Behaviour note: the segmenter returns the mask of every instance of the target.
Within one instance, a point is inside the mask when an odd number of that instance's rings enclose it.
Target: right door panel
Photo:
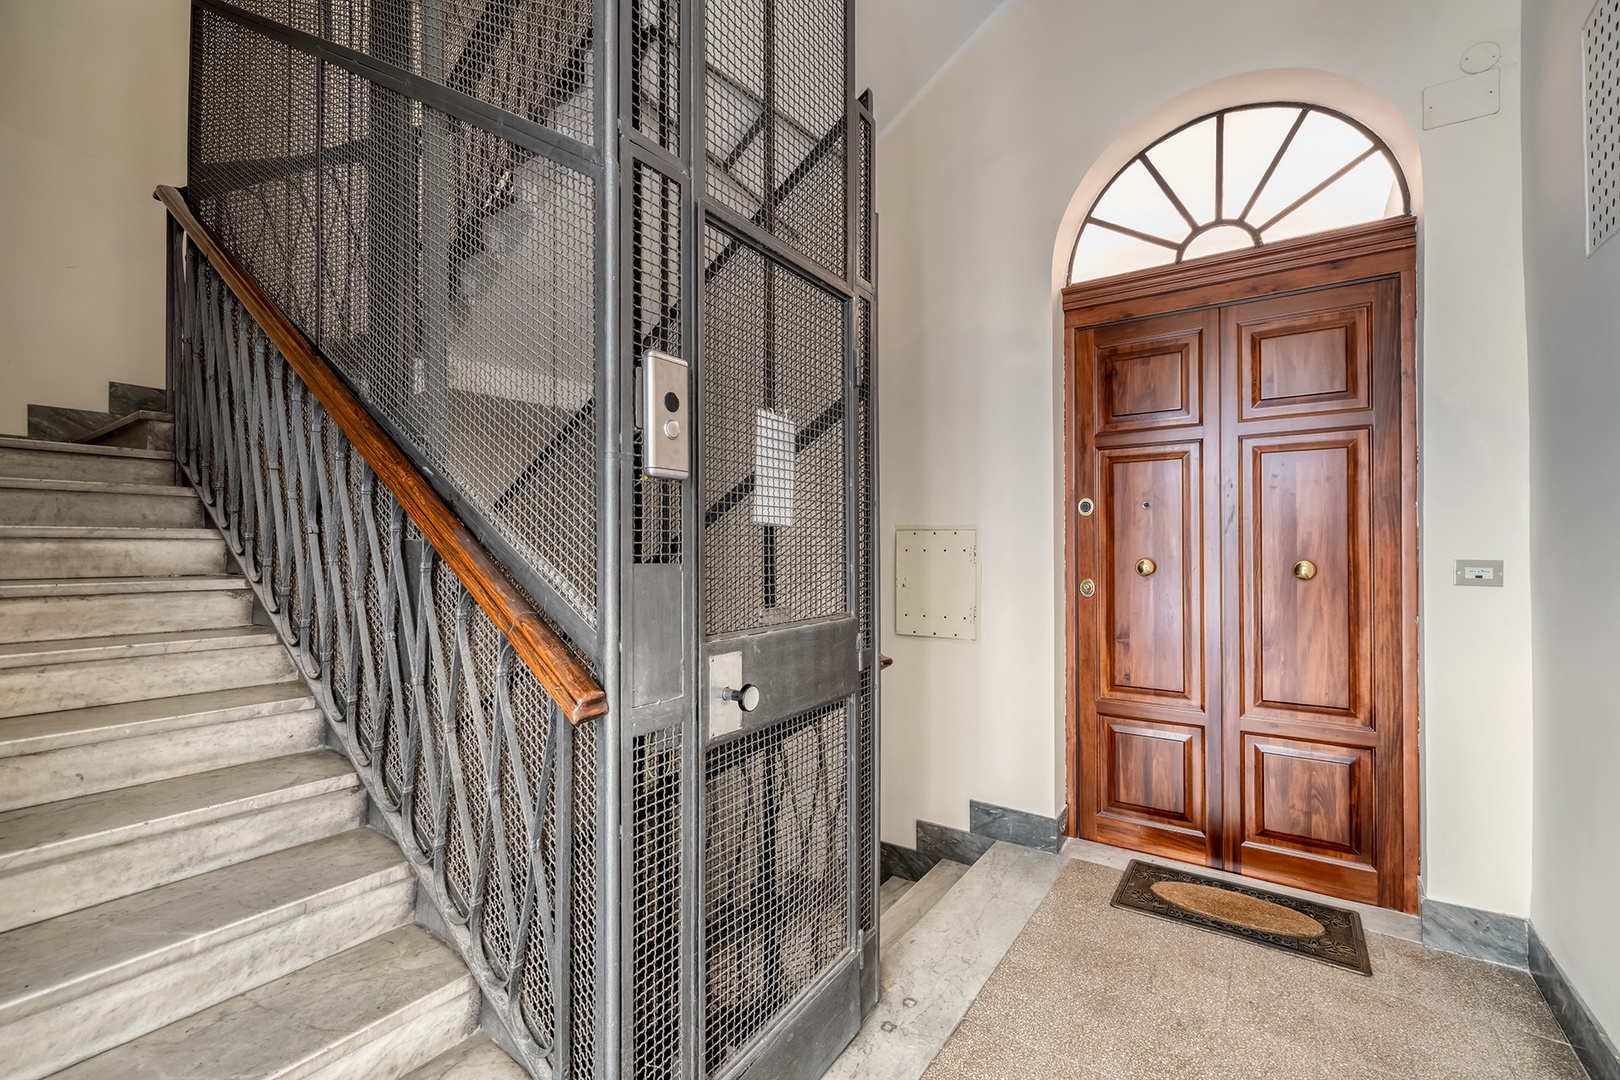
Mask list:
[[[1398,294],[1392,281],[1342,286],[1226,307],[1222,312],[1224,473],[1223,602],[1227,772],[1223,777],[1227,828],[1223,846],[1228,867],[1245,874],[1377,904],[1387,875],[1398,871],[1391,848],[1400,820],[1380,811],[1399,795],[1400,639],[1381,628],[1376,614],[1385,603],[1399,609],[1400,551],[1397,517],[1399,430]]]

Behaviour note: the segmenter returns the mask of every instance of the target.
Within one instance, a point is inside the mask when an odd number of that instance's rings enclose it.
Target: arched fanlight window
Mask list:
[[[1266,103],[1232,108],[1200,118],[1157,140],[1114,176],[1090,210],[1077,237],[1069,277],[1070,283],[1170,264],[1410,212],[1406,184],[1390,150],[1362,125],[1328,109],[1300,104]]]

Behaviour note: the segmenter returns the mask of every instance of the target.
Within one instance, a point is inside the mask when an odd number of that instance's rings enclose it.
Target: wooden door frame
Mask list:
[[[1080,522],[1077,508],[1083,435],[1078,428],[1081,387],[1077,385],[1075,343],[1078,332],[1088,327],[1382,278],[1397,278],[1401,315],[1400,342],[1401,396],[1400,422],[1401,658],[1403,711],[1399,762],[1402,827],[1398,865],[1404,867],[1397,907],[1412,914],[1419,910],[1420,816],[1418,605],[1420,584],[1418,534],[1416,218],[1406,215],[1248,250],[1071,285],[1062,290],[1063,328],[1064,602],[1067,832],[1076,836],[1080,818],[1080,702],[1076,691],[1081,677],[1080,608],[1077,592]]]

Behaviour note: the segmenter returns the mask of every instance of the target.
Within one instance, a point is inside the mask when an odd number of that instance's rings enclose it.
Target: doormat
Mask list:
[[[1234,937],[1371,976],[1372,972],[1365,938],[1358,913],[1352,911],[1133,859],[1112,898],[1113,905]]]

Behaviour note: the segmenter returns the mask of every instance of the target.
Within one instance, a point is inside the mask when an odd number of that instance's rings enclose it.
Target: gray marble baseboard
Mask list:
[[[1573,1049],[1592,1080],[1620,1080],[1620,1053],[1547,949],[1531,925],[1528,934],[1528,955],[1531,974]]]
[[[1008,842],[1055,854],[1060,851],[1061,839],[1058,819],[978,801],[973,799],[970,803],[970,832],[979,836]]]
[[[885,881],[892,877],[897,877],[914,882],[919,881],[939,860],[924,855],[916,849],[886,842],[881,842],[880,877]]]
[[[1522,918],[1426,899],[1421,904],[1421,943],[1429,948],[1449,952],[1521,969],[1527,968],[1529,963],[1529,923]]]
[[[945,860],[971,865],[995,842],[1002,841],[1053,854],[1061,853],[1066,830],[1065,813],[1051,818],[975,800],[970,800],[970,829],[966,831],[919,819],[915,825],[916,848],[885,842],[881,844],[881,878],[895,877],[918,881],[938,862]]]
[[[168,412],[167,392],[163,389],[114,381],[109,383],[108,397],[109,409],[116,417],[140,411]]]
[[[82,436],[111,422],[115,417],[109,412],[104,412],[29,404],[27,408],[28,434],[29,439],[62,442],[75,442]]]
[[[994,838],[930,822],[919,820],[916,825],[917,851],[935,861],[948,860],[972,866],[996,842]]]

